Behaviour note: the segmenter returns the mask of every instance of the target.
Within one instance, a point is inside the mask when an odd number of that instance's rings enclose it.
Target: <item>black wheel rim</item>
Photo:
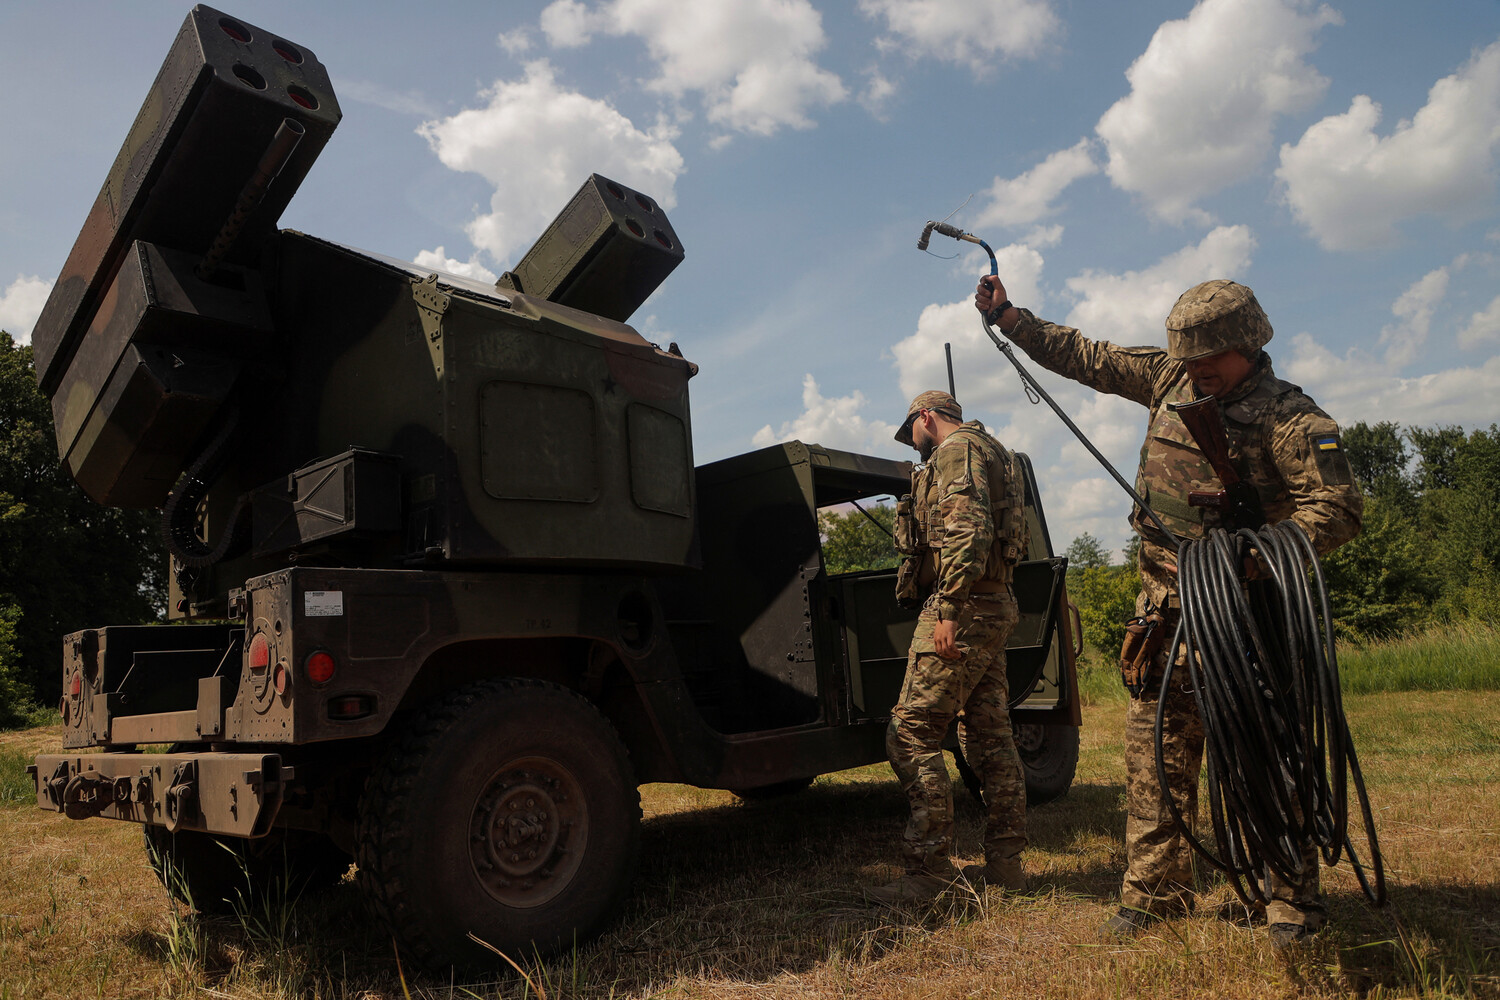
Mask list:
[[[510,762],[490,778],[476,800],[469,831],[469,852],[475,875],[488,893],[503,905],[521,908],[537,906],[552,900],[569,885],[583,861],[588,832],[588,813],[581,786],[567,767],[548,757],[527,757]]]

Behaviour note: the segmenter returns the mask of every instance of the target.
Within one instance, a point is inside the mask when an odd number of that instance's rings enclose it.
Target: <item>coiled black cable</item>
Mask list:
[[[1372,811],[1342,707],[1330,608],[1318,555],[1303,529],[1291,520],[1253,530],[1211,529],[1202,541],[1183,540],[1178,547],[1178,569],[1182,616],[1166,662],[1157,709],[1155,739],[1157,777],[1170,811],[1191,847],[1225,875],[1242,903],[1267,903],[1269,874],[1299,885],[1308,876],[1302,855],[1304,845],[1313,844],[1330,867],[1346,852],[1364,894],[1378,907],[1386,900],[1385,876]],[[1209,805],[1218,852],[1210,852],[1185,823],[1169,790],[1162,743],[1165,704],[1174,678],[1180,649],[1204,729]],[[1367,864],[1356,853],[1349,831],[1347,793],[1351,784],[1357,794],[1368,852]],[[1242,578],[1243,559],[1253,546],[1269,575],[1246,583]]]

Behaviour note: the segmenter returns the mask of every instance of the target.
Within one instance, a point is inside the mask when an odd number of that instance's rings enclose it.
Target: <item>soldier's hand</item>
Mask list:
[[[940,620],[935,623],[934,634],[934,647],[937,654],[943,659],[959,659],[961,654],[957,642],[957,623],[949,620]]]
[[[1008,297],[1004,286],[999,277],[992,275],[988,275],[981,278],[978,284],[974,301],[977,309],[986,316],[993,307],[1005,301]]]

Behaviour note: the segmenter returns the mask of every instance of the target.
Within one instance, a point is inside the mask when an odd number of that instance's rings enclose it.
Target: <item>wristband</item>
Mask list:
[[[991,309],[986,315],[986,321],[992,325],[998,325],[1003,314],[1006,310],[1012,307],[1013,303],[1007,299]]]

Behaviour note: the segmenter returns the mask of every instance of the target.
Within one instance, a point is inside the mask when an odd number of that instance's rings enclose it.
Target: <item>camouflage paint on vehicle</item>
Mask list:
[[[894,571],[830,575],[823,563],[817,511],[853,500],[905,492],[910,465],[793,442],[694,468],[688,387],[697,366],[624,322],[683,256],[675,232],[654,199],[595,174],[512,273],[494,286],[274,227],[276,218],[340,116],[326,73],[306,47],[204,6],[191,11],[36,329],[39,379],[54,401],[60,453],[81,485],[101,503],[161,507],[174,550],[169,614],[188,624],[87,628],[63,640],[65,752],[40,756],[34,768],[39,807],[170,829],[151,843],[190,858],[216,857],[204,838],[252,839],[301,830],[336,855],[358,852],[375,903],[405,946],[430,965],[484,958],[465,939],[434,930],[443,911],[474,912],[503,947],[555,947],[596,929],[624,896],[638,835],[637,781],[677,781],[749,792],[880,760],[916,616],[894,602]],[[1053,557],[1029,462],[1020,456],[1031,548],[1014,572],[1018,611],[1007,660],[1016,719],[1036,728],[1079,724],[1063,560]],[[446,836],[470,838],[450,852],[473,863],[444,865],[422,852]],[[547,724],[520,724],[522,711],[548,711]],[[472,789],[450,777],[474,769]]]

